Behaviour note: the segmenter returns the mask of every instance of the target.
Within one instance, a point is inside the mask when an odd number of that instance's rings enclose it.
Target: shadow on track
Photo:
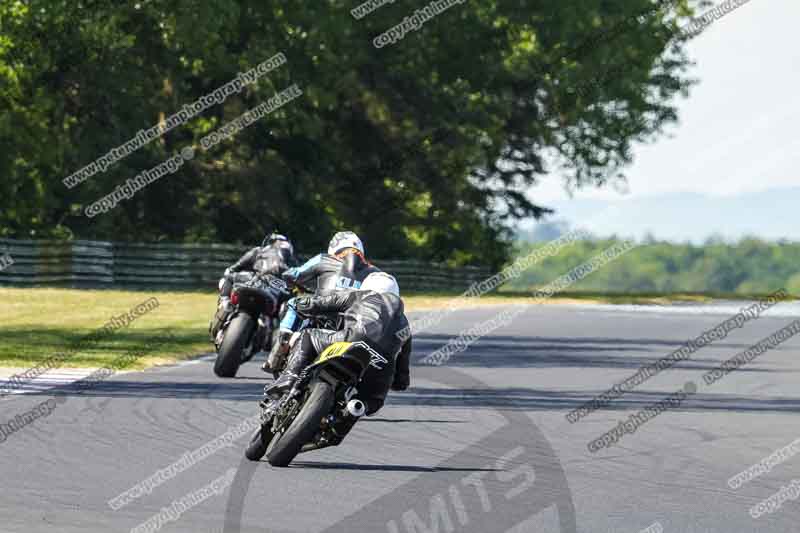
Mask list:
[[[413,387],[402,394],[391,394],[387,399],[386,406],[416,406],[421,404],[435,407],[537,411],[573,410],[606,390],[582,391],[523,388],[496,388],[444,389],[424,387]],[[27,393],[16,398],[9,398],[8,402],[34,397],[60,395],[79,398],[120,398],[209,399],[222,401],[257,402],[261,399],[263,388],[261,383],[229,380],[211,383],[195,382],[149,382],[111,380],[94,385],[90,390],[81,391],[76,387],[68,386],[53,390]],[[776,412],[800,412],[800,397],[775,397],[757,398],[733,395],[697,393],[683,403],[679,411]],[[672,391],[634,391],[626,394],[602,409],[602,411],[641,408],[660,400]],[[463,423],[455,420],[420,420],[364,419],[368,423],[403,423],[424,422],[448,424]],[[417,366],[419,370],[433,367]]]
[[[429,467],[409,465],[402,465],[380,464],[375,465],[348,463],[330,463],[299,461],[295,461],[289,468],[311,468],[316,469],[370,471],[405,472],[436,473],[434,472],[494,472],[502,470],[487,468],[470,468],[466,467],[462,468],[450,467]]]
[[[372,422],[397,423],[459,423],[457,424],[467,423],[467,421],[461,420],[450,420],[428,419],[398,419],[376,418],[363,418],[359,423]]]
[[[508,336],[491,336],[479,340],[465,351],[453,356],[447,365],[454,367],[519,368],[599,368],[620,369],[625,368],[633,370],[666,356],[686,342],[685,338],[673,340],[647,338],[635,339],[595,337],[587,338]],[[414,360],[419,361],[457,337],[447,335],[423,334],[414,337]],[[692,357],[688,360],[677,363],[673,368],[687,368],[699,370],[710,370],[720,364],[717,359]],[[714,343],[713,347],[734,353],[748,348],[750,344]],[[641,352],[642,356],[633,356],[628,352]],[[747,371],[760,371],[756,369],[739,369]],[[615,357],[614,353],[624,354]]]
[[[599,337],[579,338],[555,337],[493,336],[477,342],[448,361],[447,367],[518,368],[628,368],[632,371],[665,355],[685,341],[648,338],[626,339]],[[457,388],[449,389],[413,387],[404,394],[390,394],[386,405],[406,406],[427,405],[443,407],[521,410],[573,410],[607,389],[581,391],[526,388]],[[91,389],[82,391],[72,385],[60,388],[59,394],[79,397],[192,399],[196,398],[255,403],[261,399],[264,384],[272,380],[269,376],[246,376],[234,379],[215,379],[209,371],[208,381],[169,381],[155,374],[142,378],[122,376],[95,384]],[[683,404],[680,410],[722,410],[732,412],[783,412],[800,410],[800,399],[788,397],[756,398],[744,396],[699,393]],[[662,399],[669,391],[636,391],[628,393],[602,410],[641,408]],[[444,335],[423,334],[415,338],[415,358],[417,362],[453,337]],[[673,367],[707,371],[720,365],[720,359],[692,359],[678,363]],[[738,373],[782,371],[750,366],[738,369]],[[720,343],[713,346],[734,351],[748,346],[744,344]],[[614,355],[610,352],[647,351],[647,356]],[[373,423],[421,422],[417,420],[372,419]],[[51,396],[53,391],[33,392],[24,396]],[[429,423],[459,423],[459,421],[433,420]],[[414,364],[415,372],[431,366]]]

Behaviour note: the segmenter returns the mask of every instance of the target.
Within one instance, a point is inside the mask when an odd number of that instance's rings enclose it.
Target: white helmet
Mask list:
[[[373,272],[366,277],[362,283],[360,289],[365,290],[373,291],[381,293],[390,293],[400,297],[400,292],[399,285],[394,277],[384,272]]]
[[[329,244],[328,251],[328,255],[334,255],[346,248],[355,248],[362,254],[364,254],[364,248],[361,240],[354,232],[348,231],[337,232],[332,238]]]

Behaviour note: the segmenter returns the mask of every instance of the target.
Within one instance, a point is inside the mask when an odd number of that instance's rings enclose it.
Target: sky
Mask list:
[[[648,233],[664,240],[701,242],[713,234],[733,241],[746,235],[800,241],[800,73],[800,47],[797,43],[800,0],[751,0],[710,25],[686,47],[695,64],[688,76],[699,79],[687,98],[676,97],[679,120],[652,144],[634,146],[634,163],[627,168],[628,190],[626,195],[612,188],[579,190],[571,197],[563,188],[563,179],[553,172],[527,194],[536,203],[556,209],[555,218],[574,223],[595,218],[591,228],[596,234],[641,237]],[[595,216],[612,205],[619,205],[613,216]],[[520,226],[528,230],[536,224],[526,220]]]

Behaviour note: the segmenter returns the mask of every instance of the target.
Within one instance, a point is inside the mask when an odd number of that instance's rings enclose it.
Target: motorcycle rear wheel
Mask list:
[[[249,339],[256,324],[253,318],[245,313],[236,316],[231,322],[226,331],[222,342],[219,347],[217,357],[214,366],[214,371],[217,376],[222,377],[235,377],[242,362],[243,353]]]
[[[272,440],[267,451],[267,459],[271,466],[284,467],[289,465],[300,452],[304,444],[310,441],[319,430],[322,419],[331,412],[335,401],[333,387],[324,381],[318,381],[312,384],[309,396],[301,410],[286,431],[281,435]]]

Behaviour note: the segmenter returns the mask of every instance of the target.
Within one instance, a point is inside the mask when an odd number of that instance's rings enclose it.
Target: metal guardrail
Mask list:
[[[7,253],[14,262],[0,271],[0,286],[55,286],[133,288],[157,287],[183,289],[215,287],[223,271],[240,257],[247,249],[236,245],[222,244],[157,244],[78,240],[69,242],[37,240],[0,239],[0,256]],[[492,275],[491,269],[470,266],[454,268],[441,264],[412,260],[372,260],[375,265],[396,276],[402,289],[413,291],[465,291],[472,283],[481,281]]]

